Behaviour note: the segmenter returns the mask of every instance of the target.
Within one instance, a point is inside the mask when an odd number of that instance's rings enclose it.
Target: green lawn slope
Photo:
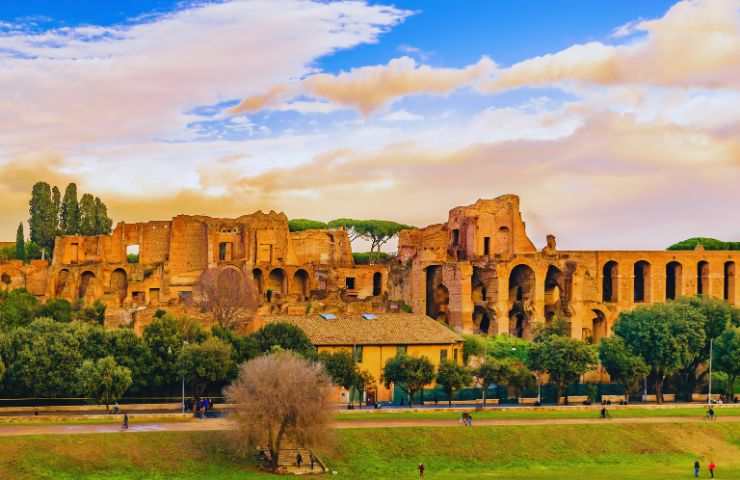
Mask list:
[[[740,423],[654,424],[544,425],[534,426],[367,429],[338,430],[335,447],[321,454],[337,474],[326,478],[347,479],[417,479],[416,465],[423,461],[427,467],[426,479],[553,479],[574,478],[636,480],[664,478],[691,478],[691,466],[697,457],[705,466],[711,458],[719,464],[718,478],[740,478]],[[165,479],[181,480],[200,479],[220,480],[277,478],[272,475],[258,472],[250,461],[233,456],[226,447],[228,438],[226,433],[174,433],[153,432],[58,436],[12,437],[0,438],[0,478],[23,480],[50,479],[100,480]]]

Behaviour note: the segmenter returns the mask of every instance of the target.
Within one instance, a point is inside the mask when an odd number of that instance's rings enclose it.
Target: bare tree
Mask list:
[[[315,363],[289,352],[280,352],[267,356],[259,357],[242,365],[237,380],[225,390],[227,401],[235,405],[232,416],[237,425],[238,445],[242,448],[261,447],[269,452],[269,463],[274,472],[278,468],[281,448],[287,444],[302,448],[314,448],[326,445],[329,440],[330,426],[333,416],[331,399],[332,383],[320,363]]]
[[[251,319],[258,306],[258,296],[253,282],[239,270],[228,268],[215,268],[206,270],[201,276],[198,283],[200,291],[200,300],[202,308],[213,315],[216,322],[223,328],[232,329],[241,323],[245,323]]]

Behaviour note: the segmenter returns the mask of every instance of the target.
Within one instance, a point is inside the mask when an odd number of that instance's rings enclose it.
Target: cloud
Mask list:
[[[404,122],[415,121],[423,119],[424,117],[420,115],[409,112],[406,110],[400,109],[387,114],[382,117],[382,121],[397,122]]]
[[[604,85],[641,84],[664,86],[687,86],[713,88],[740,88],[740,8],[736,0],[685,0],[674,5],[661,19],[640,21],[620,27],[613,33],[618,37],[641,31],[645,36],[632,42],[614,46],[597,42],[575,45],[558,52],[525,60],[498,71],[494,79],[483,85],[482,90],[489,92],[499,92],[515,88],[554,85],[570,82]]]
[[[406,56],[390,60],[386,65],[365,66],[356,68],[337,74],[320,73],[309,75],[300,82],[300,91],[312,96],[329,100],[337,104],[354,108],[367,115],[401,97],[420,94],[435,95],[446,95],[458,89],[475,85],[479,81],[488,76],[495,69],[495,64],[487,57],[483,57],[476,63],[463,68],[436,68],[425,65],[419,65],[412,57]],[[281,99],[272,97],[269,93],[246,98],[241,104],[264,107]],[[252,108],[243,111],[256,111]]]

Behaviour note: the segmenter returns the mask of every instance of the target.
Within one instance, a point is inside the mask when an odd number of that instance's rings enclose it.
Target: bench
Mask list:
[[[537,397],[519,397],[517,400],[519,405],[532,405],[536,404],[539,400]]]
[[[692,393],[691,397],[691,401],[694,402],[707,402],[708,400],[709,394],[697,393]],[[716,401],[720,399],[720,394],[718,393],[713,393],[712,396],[712,401]]]
[[[650,394],[646,395],[642,395],[642,401],[645,402],[657,402],[656,395],[654,394]],[[663,397],[664,402],[675,402],[676,398],[676,394],[671,394],[665,393],[664,392]]]
[[[583,404],[590,401],[590,397],[586,395],[572,395],[560,398],[560,404],[565,404],[567,399],[567,403],[572,405],[577,404]]]
[[[624,401],[628,401],[628,396],[626,395],[618,395],[605,394],[601,395],[601,402],[606,402],[619,403]]]

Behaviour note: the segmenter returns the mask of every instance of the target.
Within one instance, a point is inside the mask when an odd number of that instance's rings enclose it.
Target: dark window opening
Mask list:
[[[605,264],[603,268],[602,281],[602,302],[617,302],[618,297],[617,293],[618,281],[618,263],[611,261]]]
[[[346,277],[345,280],[345,288],[349,290],[354,290],[355,288],[355,278],[353,277]]]
[[[459,229],[453,229],[452,232],[452,242],[453,246],[457,246],[459,245],[459,241],[460,233]]]
[[[736,282],[735,275],[736,277],[735,262],[729,261],[724,264],[724,275],[723,294],[723,298],[731,304],[735,304],[735,298]]]
[[[650,265],[644,261],[639,261],[634,264],[634,303],[641,303],[649,301],[649,294],[650,284],[649,273]]]
[[[380,272],[376,272],[373,276],[373,296],[378,296],[382,294],[382,275]]]
[[[484,237],[483,254],[485,256],[489,256],[490,254],[490,237]]]
[[[442,349],[441,351],[440,349],[440,364],[446,363],[448,355],[448,351],[446,349]]]
[[[681,264],[675,261],[667,264],[666,267],[666,300],[674,300],[680,295],[681,283]]]
[[[219,245],[219,261],[231,261],[232,259],[233,243],[229,242],[221,242]]]
[[[709,266],[708,262],[704,261],[700,261],[697,265],[697,295],[704,295],[708,293],[709,279]]]

